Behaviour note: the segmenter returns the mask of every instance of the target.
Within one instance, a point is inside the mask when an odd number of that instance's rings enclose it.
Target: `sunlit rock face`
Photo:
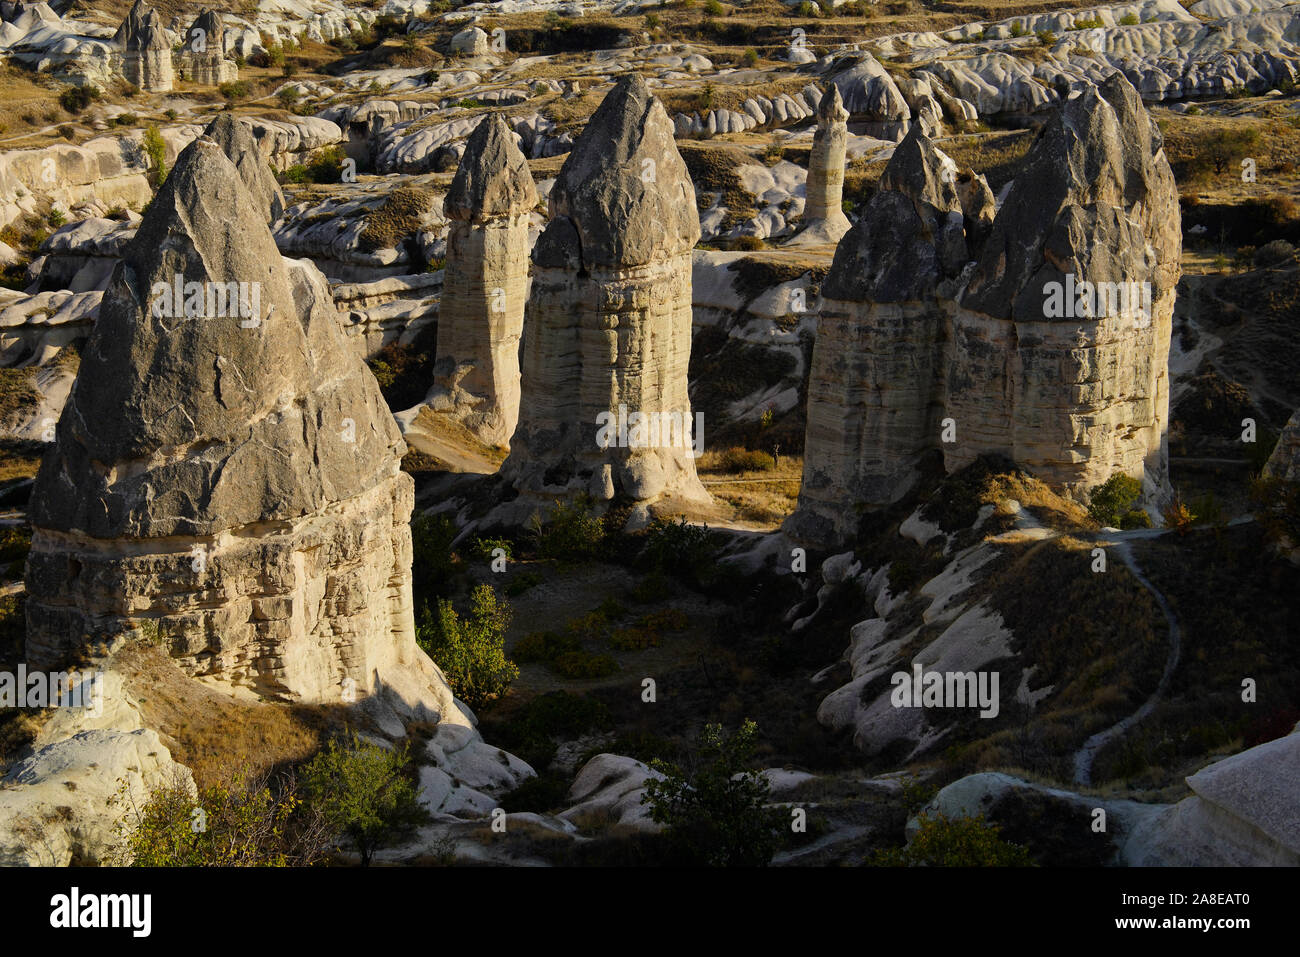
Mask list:
[[[173,89],[172,49],[160,15],[141,0],[137,0],[111,40],[113,46],[123,54],[122,72],[126,81],[146,92],[167,92]]]
[[[832,84],[818,103],[817,124],[809,157],[806,197],[803,219],[805,225],[791,244],[836,243],[849,231],[851,225],[843,210],[843,190],[848,137],[847,122],[849,114],[844,108],[838,87]]]
[[[622,77],[593,115],[560,172],[549,198],[551,220],[533,250],[534,272],[525,337],[520,418],[503,471],[518,490],[545,499],[588,491],[603,501],[621,495],[642,503],[669,496],[707,502],[695,471],[692,443],[698,439],[686,387],[691,341],[691,249],[701,237],[694,188],[673,139],[673,124],[640,75]]]
[[[36,665],[53,664],[107,635],[137,630],[160,641],[185,672],[227,687],[274,698],[319,702],[361,700],[373,695],[409,713],[468,724],[437,669],[415,646],[410,582],[412,479],[398,468],[404,445],[373,377],[342,339],[327,283],[312,265],[279,257],[262,210],[219,143],[202,136],[184,151],[141,223],[106,292],[77,379],[30,498],[33,542],[27,570],[28,658]]]
[[[530,215],[538,197],[528,165],[503,117],[496,113],[481,122],[470,137],[443,207],[450,224],[443,293],[439,317],[434,386],[426,402],[436,412],[446,412],[456,418],[488,445],[508,445],[519,418],[520,392],[519,346],[528,294]]]
[[[985,451],[1002,452],[1052,485],[1080,493],[1119,472],[1144,479],[1152,491],[1167,484],[1168,364],[1174,300],[1181,269],[1181,225],[1177,191],[1158,128],[1129,82],[1117,74],[1064,104],[1037,140],[1017,174],[954,314],[949,358],[946,414],[954,420],[958,438],[943,447],[948,470],[960,468]]]
[[[1175,288],[1180,274],[1181,235],[1177,192],[1158,130],[1130,84],[1118,74],[1065,103],[1033,145],[995,217],[992,195],[982,178],[956,168],[915,125],[898,148],[862,218],[841,241],[823,289],[810,381],[804,476],[798,509],[786,528],[798,539],[829,544],[852,536],[862,510],[888,506],[914,486],[929,455],[951,473],[985,454],[1004,455],[1064,492],[1081,493],[1120,472],[1145,479],[1148,492],[1156,495],[1167,484],[1168,360]]]
[[[196,84],[215,86],[238,80],[238,67],[233,58],[228,59],[226,55],[224,20],[220,13],[209,10],[200,14],[185,32],[181,41],[181,51],[178,65],[187,79]]]

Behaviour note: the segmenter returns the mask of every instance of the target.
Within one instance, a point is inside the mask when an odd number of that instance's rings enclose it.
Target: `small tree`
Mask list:
[[[1142,487],[1140,480],[1119,472],[1090,492],[1088,510],[1090,515],[1099,525],[1120,528],[1125,527],[1125,520],[1133,510],[1133,506],[1141,492]]]
[[[758,725],[747,719],[733,736],[724,736],[721,724],[706,725],[686,770],[657,758],[651,766],[666,777],[647,781],[642,803],[650,805],[651,819],[667,826],[669,837],[676,849],[687,861],[712,866],[766,866],[776,849],[781,812],[766,808],[770,787],[764,776],[747,767],[753,752]]]
[[[319,812],[332,833],[346,835],[361,857],[362,866],[368,866],[376,851],[409,835],[429,819],[428,811],[419,802],[415,786],[405,773],[409,762],[405,747],[393,750],[361,742],[354,731],[346,744],[334,739],[304,767],[303,779],[310,807]]]
[[[435,617],[426,612],[417,628],[417,641],[443,671],[454,694],[476,710],[504,692],[519,673],[519,668],[504,655],[504,636],[511,620],[511,610],[508,601],[498,597],[492,586],[480,585],[471,593],[471,615],[461,619],[449,600],[439,599]]]
[[[150,174],[151,184],[156,188],[160,187],[167,176],[166,157],[166,148],[160,132],[156,125],[150,125],[145,130],[142,143],[144,151],[150,162]]]

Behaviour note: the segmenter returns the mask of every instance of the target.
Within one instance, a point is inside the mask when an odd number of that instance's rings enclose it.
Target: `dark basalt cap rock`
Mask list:
[[[552,222],[547,232],[560,220],[569,219],[579,238],[581,260],[585,266],[638,266],[689,251],[701,237],[694,187],[674,139],[674,127],[661,103],[653,97],[640,74],[629,74],[620,78],[589,120],[559,174],[548,198]],[[555,243],[540,243],[534,261],[543,266],[558,265],[547,257]]]
[[[913,126],[896,149],[881,177],[880,190],[869,202],[863,216],[841,240],[822,290],[823,297],[846,301],[903,302],[932,297],[940,280],[958,275],[966,261],[962,208],[955,184],[943,176],[944,163],[918,124]]]
[[[204,136],[217,143],[235,166],[241,179],[255,202],[266,210],[265,217],[268,223],[273,223],[283,215],[285,206],[283,194],[268,165],[249,126],[231,115],[223,112],[213,119],[204,132]]]
[[[404,445],[372,375],[342,341],[327,284],[310,265],[285,268],[260,209],[218,143],[202,136],[183,151],[115,270],[56,433],[56,441],[37,474],[30,507],[34,526],[107,538],[207,535],[256,522],[292,519],[370,489],[393,473]],[[201,315],[185,315],[184,302],[173,301],[178,278],[185,301],[198,294]]]
[[[1042,322],[1045,285],[1062,281],[1068,272],[1089,282],[1153,282],[1153,296],[1160,293],[1158,265],[1176,263],[1181,241],[1177,196],[1168,162],[1161,153],[1162,139],[1133,86],[1119,72],[1061,105],[1028,152],[993,223],[991,232],[962,298],[963,306],[995,317]]]
[[[515,142],[514,134],[500,113],[493,113],[484,118],[471,134],[444,202],[444,213],[449,218],[477,222],[530,209],[537,203],[538,197],[534,182],[525,158]]]

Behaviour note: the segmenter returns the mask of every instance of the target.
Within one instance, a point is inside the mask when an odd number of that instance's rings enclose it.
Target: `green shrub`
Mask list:
[[[881,866],[998,867],[1033,866],[1027,848],[1002,840],[998,826],[984,821],[982,815],[952,819],[937,815],[921,817],[918,832],[906,847],[877,852],[871,863]]]
[[[412,833],[430,817],[418,798],[417,790],[407,774],[409,762],[405,747],[394,750],[360,742],[354,731],[345,747],[335,739],[304,768],[303,781],[310,807],[319,812],[332,832],[345,835],[360,855],[362,866],[368,866],[376,851]]]
[[[1124,15],[1120,20],[1120,25],[1135,25],[1139,23],[1139,17],[1134,13],[1130,13]]]
[[[192,796],[186,782],[179,778],[153,791],[142,808],[130,803],[118,831],[125,837],[119,862],[139,867],[254,866],[299,866],[317,863],[329,848],[324,816],[317,808],[304,806],[293,775],[282,775],[273,785],[266,776],[251,777],[241,770],[228,784],[210,785]]]
[[[592,514],[593,503],[590,497],[584,495],[576,497],[572,502],[558,501],[544,525],[539,520],[534,523],[534,530],[538,537],[538,553],[544,558],[562,561],[587,561],[597,556],[605,538],[604,526],[600,519]]]
[[[577,679],[591,679],[605,677],[617,673],[619,669],[615,660],[609,654],[593,654],[580,649],[557,656],[551,663],[551,667],[554,672],[563,677]]]
[[[752,68],[758,64],[760,57],[756,50],[749,48],[743,53],[740,59],[741,66]]]
[[[52,228],[57,229],[67,223],[66,217],[62,211],[56,208],[52,208],[47,217],[47,221]]]
[[[649,567],[675,576],[697,587],[707,580],[716,568],[717,552],[707,525],[689,524],[683,516],[675,523],[669,520],[657,519],[648,527],[643,555]]]
[[[516,642],[511,656],[518,662],[550,662],[564,654],[580,650],[580,643],[576,636],[552,631],[542,631],[527,634]]]
[[[767,452],[759,450],[752,450],[736,447],[721,452],[718,459],[718,466],[721,470],[732,473],[748,471],[771,471],[776,467],[772,456]]]
[[[1140,480],[1122,473],[1117,473],[1109,478],[1105,483],[1091,490],[1089,497],[1088,513],[1099,525],[1117,528],[1122,528],[1125,517],[1132,511],[1132,507],[1141,493],[1142,487]]]
[[[544,582],[543,576],[534,572],[528,572],[514,576],[507,584],[504,590],[508,597],[515,597]]]
[[[565,805],[570,783],[566,776],[552,773],[541,773],[525,780],[513,790],[501,796],[499,805],[509,813],[530,812],[543,813],[561,808]]]
[[[92,102],[100,97],[100,91],[95,87],[87,85],[85,86],[74,86],[64,89],[59,96],[60,106],[67,112],[71,114],[78,114],[85,110]]]
[[[158,127],[151,124],[144,132],[142,140],[142,147],[149,161],[150,175],[151,184],[156,188],[160,187],[167,175],[166,159],[166,147]]]
[[[757,725],[747,719],[733,735],[724,736],[721,724],[706,725],[686,768],[657,759],[651,765],[666,777],[648,780],[642,801],[649,806],[651,819],[667,827],[667,836],[685,862],[715,866],[766,866],[777,847],[783,812],[765,807],[770,789],[766,778],[748,767],[756,743]]]
[[[306,184],[309,180],[309,174],[306,166],[302,164],[295,164],[278,173],[278,179],[283,184]]]
[[[513,558],[513,543],[507,539],[501,538],[490,538],[476,537],[471,547],[472,553],[483,561],[492,561],[495,557],[493,553],[497,549],[501,549],[507,559]]]
[[[504,635],[511,617],[510,605],[503,599],[499,599],[491,586],[481,584],[471,592],[471,614],[461,619],[448,599],[439,599],[436,616],[424,612],[417,627],[417,642],[442,669],[454,694],[473,709],[478,709],[505,692],[519,673],[519,668],[504,655]]]
[[[224,98],[233,103],[248,97],[250,90],[248,83],[243,81],[222,83],[218,87],[218,91]]]

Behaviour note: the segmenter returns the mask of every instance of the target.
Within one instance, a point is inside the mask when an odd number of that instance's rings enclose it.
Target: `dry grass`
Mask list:
[[[145,726],[156,729],[176,760],[191,768],[199,785],[223,781],[239,766],[257,772],[300,762],[315,754],[329,734],[347,725],[360,726],[364,720],[361,713],[338,707],[291,705],[242,701],[184,674],[161,648],[137,641],[116,654],[113,666],[124,674],[127,693],[138,703]]]
[[[418,228],[422,219],[436,207],[436,195],[430,190],[415,186],[404,185],[396,188],[388,195],[380,208],[366,217],[366,224],[359,237],[359,248],[368,252],[393,248],[404,238],[414,233]]]

